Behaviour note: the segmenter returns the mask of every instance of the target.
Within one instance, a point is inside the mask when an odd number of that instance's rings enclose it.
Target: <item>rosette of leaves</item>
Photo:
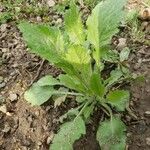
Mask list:
[[[23,36],[29,47],[31,52],[36,54],[47,60],[51,63],[64,71],[64,74],[60,74],[57,78],[54,78],[50,75],[45,76],[31,86],[30,89],[25,92],[25,99],[33,105],[40,105],[49,100],[54,100],[55,107],[56,107],[66,100],[68,95],[74,96],[79,106],[70,110],[59,119],[63,122],[63,118],[68,117],[69,121],[62,124],[59,131],[54,137],[52,144],[50,146],[50,150],[69,150],[73,149],[73,143],[86,133],[85,128],[86,121],[89,119],[96,107],[101,106],[110,116],[110,120],[106,120],[100,124],[97,133],[97,139],[100,145],[103,150],[124,150],[126,141],[125,131],[126,127],[119,117],[116,117],[112,112],[112,108],[119,112],[124,111],[128,104],[129,96],[130,96],[128,91],[114,88],[117,82],[118,84],[125,79],[125,75],[121,68],[120,62],[126,60],[130,50],[124,50],[121,55],[107,48],[111,42],[112,36],[118,32],[118,26],[124,15],[123,7],[125,4],[126,0],[106,0],[101,2],[94,8],[85,25],[82,23],[81,16],[79,9],[73,1],[71,1],[69,10],[65,14],[64,20],[65,26],[63,31],[56,27],[51,27],[43,25],[32,24],[25,22],[19,24],[19,28],[23,35]],[[102,71],[106,61],[118,63],[118,67],[112,71],[108,77],[104,79],[102,75]]]

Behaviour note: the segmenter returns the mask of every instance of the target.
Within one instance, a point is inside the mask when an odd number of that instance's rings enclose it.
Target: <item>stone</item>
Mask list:
[[[52,141],[54,137],[54,133],[52,132],[51,132],[49,137],[47,138],[47,142],[45,142],[49,145]]]
[[[2,105],[1,107],[0,105],[0,111],[4,113],[7,113],[7,109],[6,105]]]
[[[5,84],[7,83],[3,82],[1,83],[0,84],[0,88],[3,88],[7,85]]]
[[[1,75],[0,78],[0,83],[2,83],[4,79]]]
[[[12,102],[17,100],[18,98],[17,94],[13,94],[13,93],[9,95],[9,98]]]
[[[117,49],[120,50],[121,50],[127,46],[127,42],[126,38],[119,38],[118,41],[119,42],[117,46]]]
[[[147,111],[143,114],[146,116],[150,116],[150,111]]]
[[[42,22],[42,18],[40,16],[36,16],[38,17],[36,18],[38,22]]]
[[[146,139],[146,144],[150,146],[150,137],[149,137],[147,138]]]
[[[1,32],[5,32],[7,30],[7,26],[9,25],[6,24],[2,24],[0,27],[1,28]]]
[[[55,4],[54,0],[48,0],[47,3],[47,4],[49,7],[53,7]]]

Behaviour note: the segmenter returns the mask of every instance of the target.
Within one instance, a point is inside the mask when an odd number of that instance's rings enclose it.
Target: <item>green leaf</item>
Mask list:
[[[40,86],[49,86],[60,85],[60,82],[56,79],[51,76],[52,75],[48,75],[44,77],[43,77],[39,80],[38,80],[37,84]]]
[[[74,69],[78,71],[78,75],[79,73],[83,78],[82,80],[89,78],[90,74],[92,73],[91,64],[90,62],[91,58],[89,52],[84,47],[77,45],[79,46],[75,45],[73,46],[71,46],[68,50],[64,59],[71,64],[73,64],[71,65],[75,68]]]
[[[97,134],[96,136],[102,150],[125,150],[126,142],[126,134],[125,136],[126,127],[124,123],[119,119],[121,118],[113,117],[112,120],[113,121],[107,120],[101,123],[98,129]]]
[[[113,63],[117,63],[119,59],[119,57],[118,52],[114,50],[110,50],[103,48],[101,50],[101,56],[103,60],[109,62]]]
[[[95,47],[96,51],[94,55],[94,57],[96,60],[98,62],[101,56],[100,55],[100,47],[101,47],[110,43],[112,36],[118,32],[118,27],[119,23],[124,15],[123,14],[123,7],[125,4],[126,0],[115,0],[115,2],[114,4],[114,0],[104,0],[106,1],[101,1],[93,10],[91,16],[90,15],[87,21],[88,33],[88,39]]]
[[[109,87],[115,83],[117,83],[119,80],[119,78],[120,80],[123,75],[122,71],[121,70],[121,69],[116,68],[115,70],[111,71],[110,76],[106,81],[105,79],[105,84],[108,88]]]
[[[130,53],[130,49],[127,47],[123,49],[120,53],[120,61],[122,62],[128,59]]]
[[[62,53],[63,49],[63,40],[60,32],[58,28],[51,27],[44,25],[38,25],[25,22],[21,23],[20,22],[19,27],[20,30],[23,34],[23,36],[29,47],[30,49],[31,47],[31,52],[32,52],[39,55],[43,58],[48,60],[49,61],[53,63],[60,62],[61,58],[59,54]]]
[[[91,105],[86,107],[83,112],[84,118],[87,119],[88,119],[93,112],[94,108],[94,105],[92,103]]]
[[[66,13],[65,16],[65,25],[66,31],[67,31],[71,41],[72,42],[76,44],[83,44],[85,38],[83,30],[83,26],[79,12],[79,10],[75,3],[72,0],[70,8]]]
[[[65,74],[61,74],[60,76],[59,74],[59,79],[61,84],[71,89],[75,90],[79,92],[85,92],[86,90],[86,89],[82,83],[81,84],[80,80],[77,80],[79,79],[74,76],[70,76],[66,74],[64,75]]]
[[[85,134],[86,133],[85,129],[85,125],[84,122],[81,117],[79,117],[73,121],[68,122],[63,124],[60,128],[59,132],[54,136],[54,139],[52,145],[50,146],[50,150],[73,150],[73,146],[74,142],[80,138],[82,134]]]
[[[99,74],[93,73],[90,79],[90,87],[91,89],[94,93],[95,94],[101,97],[103,97],[103,96],[105,92],[105,88],[103,84],[102,83],[102,79],[101,79]]]
[[[58,95],[54,96],[53,95],[54,103],[54,107],[60,106],[62,102],[64,102],[66,100],[68,89],[64,88],[65,87],[60,87],[58,90]],[[62,95],[59,95],[59,92],[64,92],[65,93],[66,91],[66,94]]]
[[[128,101],[129,101],[130,96],[129,91],[121,90],[116,90],[114,91],[110,91],[107,96],[107,98],[106,98],[108,103],[109,103],[113,106],[115,106],[117,110],[122,111],[124,111]]]
[[[24,95],[25,99],[33,105],[40,105],[47,101],[52,95],[55,90],[54,91],[53,87],[49,86],[39,86],[38,83],[34,83],[30,88],[30,89],[26,91]]]

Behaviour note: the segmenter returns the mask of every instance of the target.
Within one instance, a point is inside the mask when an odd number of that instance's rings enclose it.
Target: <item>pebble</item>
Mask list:
[[[17,94],[11,94],[10,93],[9,98],[12,102],[17,100],[18,97]]]
[[[117,46],[117,49],[121,50],[127,46],[127,44],[126,40],[127,42],[126,38],[121,38],[117,40],[119,41],[119,42]]]
[[[8,133],[10,130],[11,129],[9,125],[7,124],[5,124],[5,126],[3,130],[1,130],[5,133]]]
[[[7,113],[7,109],[6,105],[2,105],[1,107],[0,105],[0,111],[4,113]]]
[[[7,85],[5,84],[7,83],[3,82],[1,83],[0,84],[0,88],[3,88]]]
[[[4,79],[1,75],[0,78],[0,83],[2,83]]]
[[[55,133],[51,132],[49,137],[47,138],[47,142],[45,142],[49,145],[53,139],[54,138],[54,134]]]
[[[146,115],[144,116],[150,116],[150,111],[146,111],[144,114]]]
[[[49,7],[53,7],[55,4],[54,0],[48,0],[47,3],[47,4]]]
[[[150,146],[150,137],[149,137],[147,138],[146,139],[146,144]]]
[[[38,18],[36,18],[38,22],[41,22],[42,20],[43,19],[39,16],[36,17]]]
[[[1,32],[5,32],[7,30],[7,26],[9,25],[6,24],[2,24],[0,27],[1,28]]]

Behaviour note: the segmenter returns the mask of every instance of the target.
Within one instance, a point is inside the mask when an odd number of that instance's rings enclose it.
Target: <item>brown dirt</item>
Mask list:
[[[15,24],[11,23],[11,24],[0,25],[0,64],[2,60],[2,64],[0,66],[0,78],[4,77],[0,81],[0,86],[4,86],[0,90],[0,150],[48,150],[49,144],[51,142],[54,135],[57,131],[59,127],[59,125],[56,121],[62,114],[75,105],[74,102],[69,102],[67,108],[65,104],[58,108],[54,108],[51,102],[46,103],[40,107],[33,107],[24,100],[23,95],[25,91],[33,81],[35,81],[42,76],[46,74],[50,74],[56,77],[60,72],[60,71],[46,62],[46,60],[43,64],[43,60],[36,56],[27,52],[27,48],[23,41],[21,36]],[[129,37],[128,46],[132,49],[132,53],[130,57],[130,64],[133,72],[144,75],[146,79],[144,83],[132,83],[130,88],[132,95],[130,105],[131,111],[138,117],[133,117],[133,115],[127,112],[124,116],[124,120],[128,127],[127,135],[128,135],[127,149],[132,150],[150,150],[150,142],[148,142],[150,135],[150,115],[146,114],[150,109],[150,48],[145,44],[131,41]],[[95,137],[97,127],[98,123],[103,117],[103,113],[100,111],[98,111],[87,126],[87,134],[84,136],[74,144],[74,150],[98,150],[100,149]],[[13,99],[11,94],[15,94],[18,98]],[[122,37],[127,37],[124,33]]]

